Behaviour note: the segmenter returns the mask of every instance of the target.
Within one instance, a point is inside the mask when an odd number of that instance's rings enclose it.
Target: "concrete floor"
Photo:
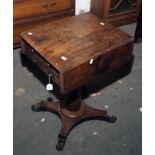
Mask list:
[[[139,43],[134,45],[134,60],[131,72],[127,75],[105,87],[100,90],[101,94],[100,96],[93,97],[91,96],[84,99],[86,103],[92,106],[103,109],[107,109],[109,114],[115,114],[117,117],[117,121],[114,125],[103,121],[89,121],[81,124],[72,130],[68,138],[63,152],[58,152],[55,148],[58,139],[57,138],[61,124],[60,119],[55,115],[47,112],[35,113],[30,110],[31,105],[49,97],[53,97],[56,101],[57,98],[45,90],[45,85],[26,68],[21,65],[20,57],[19,53],[20,49],[15,49],[13,54],[14,56],[14,155],[88,155],[142,155],[142,116],[141,109],[142,99],[141,101],[142,93],[142,54],[141,43]],[[123,30],[133,35],[135,30],[135,24],[119,27]]]

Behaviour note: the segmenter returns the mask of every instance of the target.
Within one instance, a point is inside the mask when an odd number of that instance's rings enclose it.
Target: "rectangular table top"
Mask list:
[[[83,63],[109,51],[113,50],[126,44],[134,40],[130,35],[129,35],[115,27],[107,23],[103,23],[100,19],[93,15],[88,13],[81,15],[67,18],[57,21],[53,23],[49,23],[43,26],[38,27],[34,29],[24,32],[20,34],[23,39],[37,51],[39,55],[40,55],[45,59],[60,72],[64,72],[73,68]]]

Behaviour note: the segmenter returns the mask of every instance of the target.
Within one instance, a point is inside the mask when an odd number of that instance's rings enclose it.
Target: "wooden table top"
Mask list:
[[[60,20],[53,23],[49,23],[43,26],[24,32],[20,34],[25,41],[29,44],[44,58],[60,72],[64,72],[98,56],[111,50],[128,43],[133,39],[132,37],[111,25],[107,23],[102,23],[102,21],[94,15],[88,13],[77,16],[71,17]]]

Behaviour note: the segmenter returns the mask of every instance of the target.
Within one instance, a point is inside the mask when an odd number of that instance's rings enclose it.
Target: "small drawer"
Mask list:
[[[29,47],[28,49],[27,47],[26,53],[25,53],[28,58],[42,70],[47,76],[51,76],[52,80],[59,85],[60,83],[59,72],[45,60],[38,54],[36,52],[33,48]]]
[[[99,76],[103,73],[108,71],[110,66],[112,62],[113,57],[112,54],[108,54],[103,56],[102,55],[95,58],[93,58],[80,65],[75,68],[73,68],[64,73],[63,78],[63,82],[64,90],[66,91],[70,91],[72,88],[76,88],[81,86],[79,85],[85,84],[92,80],[94,77]]]
[[[98,77],[104,73],[110,72],[111,71],[115,69],[128,62],[130,59],[132,55],[132,52],[133,46],[131,43],[120,46],[116,49],[111,50],[111,51],[96,57],[95,59],[95,57],[76,67],[69,70],[64,73],[62,78],[63,80],[63,91],[66,92],[67,92],[73,89],[80,87],[80,86],[85,84],[97,77]]]

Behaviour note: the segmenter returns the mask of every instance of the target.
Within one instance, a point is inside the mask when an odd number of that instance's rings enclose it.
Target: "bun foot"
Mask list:
[[[43,101],[42,101],[39,103],[35,104],[31,106],[32,111],[35,112],[46,111],[46,109],[42,107],[43,103]]]
[[[106,121],[111,123],[115,123],[117,119],[116,116],[112,115],[113,116],[106,116],[105,119]]]
[[[59,138],[58,143],[56,147],[56,148],[58,151],[62,151],[64,148],[66,140],[66,137],[64,136],[59,135],[58,138]]]

